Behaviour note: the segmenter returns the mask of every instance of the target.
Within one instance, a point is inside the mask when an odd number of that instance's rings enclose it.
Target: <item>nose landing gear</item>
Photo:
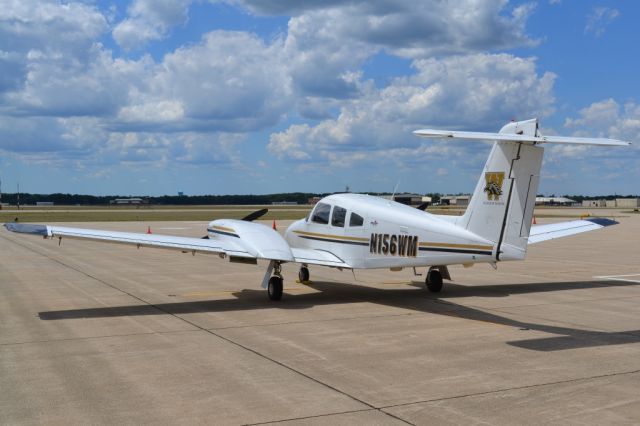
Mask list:
[[[307,266],[303,264],[299,271],[299,275],[298,276],[300,283],[306,283],[309,281],[310,275],[309,270]]]

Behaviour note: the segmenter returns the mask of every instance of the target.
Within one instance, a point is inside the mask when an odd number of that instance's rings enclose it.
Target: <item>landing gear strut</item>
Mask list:
[[[300,268],[298,277],[300,282],[301,283],[305,283],[309,281],[310,276],[309,269],[305,266],[307,265],[304,265]]]
[[[441,291],[443,284],[443,279],[442,275],[438,269],[429,269],[425,282],[427,288],[430,292],[437,293]]]
[[[283,279],[281,275],[281,264],[277,262],[273,262],[273,276],[269,279],[267,287],[267,291],[269,299],[273,301],[277,301],[281,300],[283,293]]]

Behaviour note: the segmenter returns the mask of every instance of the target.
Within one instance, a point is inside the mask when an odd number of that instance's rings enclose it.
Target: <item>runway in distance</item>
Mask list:
[[[195,238],[97,230],[45,225],[9,223],[4,225],[11,232],[41,235],[47,238],[76,238],[146,247],[173,249],[184,252],[216,254],[233,262],[255,264],[259,258],[269,262],[261,284],[271,300],[281,300],[283,292],[282,264],[288,262],[300,263],[299,281],[309,281],[309,265],[316,265],[344,269],[388,268],[393,269],[427,267],[426,286],[431,292],[439,292],[443,286],[443,279],[450,279],[448,265],[496,264],[503,261],[525,260],[528,245],[593,230],[618,223],[611,219],[595,218],[542,225],[531,225],[545,144],[580,144],[612,147],[630,144],[615,139],[541,136],[537,119],[507,123],[498,133],[487,133],[424,129],[413,132],[420,137],[471,140],[493,140],[494,144],[465,213],[461,216],[436,215],[392,201],[368,195],[347,193],[330,195],[319,201],[308,216],[291,224],[283,236],[268,226],[252,221],[266,213],[266,209],[253,213],[242,220],[222,219],[209,222],[205,238]]]

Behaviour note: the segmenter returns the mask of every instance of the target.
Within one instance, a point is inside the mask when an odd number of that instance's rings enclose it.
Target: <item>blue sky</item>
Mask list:
[[[543,131],[550,134],[611,137],[635,142],[631,148],[606,149],[558,146],[546,149],[540,192],[547,194],[640,194],[640,56],[638,52],[640,4],[631,0],[612,2],[581,0],[509,1],[504,0],[444,1],[326,1],[257,0],[9,1],[0,9],[0,178],[5,192],[13,192],[20,181],[21,191],[37,193],[64,192],[98,194],[210,194],[342,191],[348,185],[354,192],[391,191],[398,184],[399,191],[459,193],[472,191],[488,153],[489,145],[425,140],[412,136],[410,131],[425,127],[496,131],[510,119],[540,118]]]

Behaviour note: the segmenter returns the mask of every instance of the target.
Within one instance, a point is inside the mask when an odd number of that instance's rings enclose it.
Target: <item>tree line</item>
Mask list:
[[[115,195],[100,196],[80,194],[65,194],[61,193],[47,194],[41,194],[19,193],[19,201],[21,205],[34,205],[38,202],[52,202],[56,205],[109,205],[114,203],[116,199],[127,198],[142,198],[144,203],[158,205],[267,205],[276,202],[294,202],[298,204],[307,204],[313,197],[324,197],[330,193],[309,193],[295,192],[293,193],[284,193],[256,195],[252,194],[232,195],[177,195],[147,196]],[[576,201],[605,199],[610,200],[617,198],[635,198],[639,195],[615,195],[588,196],[580,195],[562,195]],[[2,193],[1,202],[13,205],[18,204],[18,193]],[[442,194],[438,193],[428,193],[427,195],[432,197],[432,202],[438,202]],[[391,195],[387,192],[369,193],[373,195]]]

